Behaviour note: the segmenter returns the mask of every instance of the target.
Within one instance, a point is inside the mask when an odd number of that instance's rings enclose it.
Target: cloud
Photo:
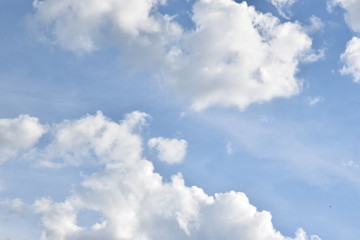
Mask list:
[[[311,40],[304,32],[300,25],[288,22],[281,25],[278,19],[269,14],[261,14],[244,2],[239,4],[229,0],[220,1],[197,1],[193,8],[193,20],[196,25],[196,31],[185,33],[181,46],[174,46],[168,56],[168,62],[173,63],[166,68],[164,74],[165,78],[169,79],[170,87],[182,95],[192,99],[192,109],[201,110],[214,105],[225,106],[234,106],[243,109],[252,103],[268,101],[277,97],[289,97],[299,92],[301,84],[295,77],[298,63],[311,47]]]
[[[347,74],[352,76],[354,81],[356,82],[360,82],[360,38],[354,37],[347,43],[345,52],[341,55],[341,59],[344,65],[340,72],[343,74]]]
[[[233,148],[233,143],[232,142],[228,142],[225,146],[227,154],[230,155],[232,155],[234,151]]]
[[[324,101],[324,98],[320,96],[316,97],[310,98],[308,98],[308,102],[309,106],[314,106],[318,104],[319,103]]]
[[[148,146],[153,149],[156,149],[158,153],[158,159],[169,164],[181,163],[184,159],[187,151],[187,144],[186,140],[182,139],[171,139],[160,137],[156,138],[153,138],[148,141]]]
[[[304,28],[297,23],[286,22],[282,23],[274,16],[258,12],[245,2],[237,3],[232,0],[199,0],[192,6],[192,19],[194,27],[189,29],[176,23],[173,18],[159,12],[157,7],[165,2],[144,0],[128,1],[101,0],[81,1],[64,1],[47,0],[35,2],[35,13],[29,17],[30,26],[36,29],[43,38],[70,51],[77,52],[91,52],[102,46],[117,46],[125,59],[141,69],[151,69],[152,73],[159,76],[163,85],[189,101],[193,110],[199,111],[215,105],[228,107],[233,106],[243,109],[253,103],[262,103],[278,97],[290,97],[299,92],[302,84],[296,77],[299,62],[311,53],[311,40],[306,34]]]
[[[144,124],[147,114],[139,112],[133,112],[125,116],[125,119],[119,123],[115,123],[107,119],[100,111],[95,115],[89,115],[80,119],[72,121],[65,121],[52,127],[51,143],[47,145],[44,149],[40,149],[33,154],[33,159],[41,159],[38,163],[39,166],[50,167],[77,166],[83,164],[85,160],[88,163],[95,163],[98,156],[102,156],[100,159],[109,163],[118,161],[125,158],[129,160],[134,159],[138,159],[142,149],[141,140],[138,136],[133,134],[136,129]]]
[[[360,82],[360,40],[358,37],[354,37],[347,43],[345,52],[341,55],[341,59],[344,65],[341,70],[341,74],[347,74],[352,76],[354,82]],[[345,11],[345,20],[349,26],[355,33],[360,34],[360,18],[359,14],[360,8],[360,1],[332,0],[328,2],[330,10],[335,6],[341,6]]]
[[[19,215],[30,210],[41,218],[42,229],[40,240],[95,240],[106,239],[111,240],[122,239],[224,239],[263,240],[311,240],[320,239],[316,236],[309,236],[300,228],[294,238],[285,237],[278,231],[274,229],[269,212],[256,210],[244,193],[231,191],[226,193],[218,193],[212,196],[207,195],[201,188],[194,186],[190,187],[186,186],[185,181],[180,173],[173,175],[170,181],[164,181],[161,175],[155,172],[152,162],[145,158],[142,146],[143,139],[139,130],[142,126],[146,125],[146,113],[134,112],[125,116],[124,120],[117,123],[107,118],[100,113],[89,115],[77,120],[66,120],[59,124],[50,126],[48,142],[41,149],[51,156],[59,155],[59,159],[55,157],[45,161],[64,161],[63,166],[74,162],[85,165],[94,161],[103,166],[95,172],[84,176],[82,182],[74,186],[70,194],[62,200],[56,201],[49,196],[45,197],[38,197],[34,203],[29,205],[18,199],[0,202],[0,209],[6,205]],[[86,211],[95,212],[98,217],[94,217],[92,225],[84,226],[79,221],[79,216]],[[37,224],[37,221],[27,221],[27,225]],[[71,162],[67,159],[69,155],[73,156]],[[19,222],[14,218],[13,222]]]
[[[15,156],[22,151],[30,148],[37,143],[40,138],[46,131],[46,127],[40,124],[38,119],[27,115],[20,115],[19,117],[11,119],[5,119],[7,118],[0,119],[0,163],[4,162]]]
[[[339,0],[331,0],[328,2],[328,6],[330,10],[335,6],[339,6],[343,8],[345,11],[345,19],[350,28],[355,32],[360,33],[360,17],[358,13],[360,12],[360,3],[359,1]]]
[[[98,44],[103,41],[108,41],[102,38],[102,33],[106,33],[107,37],[120,38],[124,37],[128,38],[139,39],[148,33],[157,33],[160,29],[159,23],[150,12],[156,6],[165,2],[162,0],[134,0],[130,2],[123,0],[118,1],[112,0],[84,0],[74,1],[64,0],[60,1],[54,0],[49,0],[43,1],[35,0],[33,3],[36,13],[29,20],[32,27],[36,30],[47,34],[42,36],[43,38],[59,45],[67,50],[72,51],[88,52],[99,48]]]
[[[319,18],[313,15],[309,18],[310,24],[310,25],[306,27],[308,33],[309,32],[311,33],[323,30],[325,26],[322,20]]]
[[[288,19],[291,14],[290,11],[290,7],[298,0],[268,0],[270,3],[276,7],[280,15],[285,18]]]

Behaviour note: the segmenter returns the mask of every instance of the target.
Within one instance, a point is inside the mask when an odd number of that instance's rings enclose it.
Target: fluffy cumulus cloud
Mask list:
[[[140,134],[139,129],[146,124],[146,114],[139,112],[134,112],[127,115],[124,120],[117,123],[106,118],[100,113],[77,120],[66,121],[62,123],[51,127],[49,142],[41,149],[48,154],[53,151],[52,159],[47,155],[47,161],[62,161],[69,164],[68,156],[79,159],[77,164],[87,164],[86,159],[94,160],[103,166],[100,171],[84,176],[81,184],[75,185],[71,193],[61,201],[55,201],[48,197],[40,197],[32,204],[27,204],[18,199],[0,202],[0,211],[2,206],[7,206],[19,213],[32,211],[41,218],[42,230],[40,240],[64,240],[137,239],[141,240],[160,239],[232,239],[255,240],[320,240],[317,236],[308,236],[302,229],[298,230],[293,238],[283,236],[280,232],[274,229],[271,219],[271,214],[266,211],[259,211],[252,205],[244,193],[236,192],[219,193],[212,196],[207,195],[201,188],[195,186],[187,187],[181,174],[174,175],[170,181],[164,181],[161,175],[155,172],[153,164],[144,155],[142,146],[144,140]],[[80,220],[80,215],[87,212],[95,213],[90,225],[83,224]]]
[[[27,115],[22,115],[17,118],[9,119],[0,119],[0,163],[5,161],[15,156],[21,152],[28,149],[32,147],[46,131],[46,127],[40,124],[38,119]]]
[[[355,82],[360,82],[360,40],[358,37],[354,37],[347,43],[345,52],[341,55],[341,59],[344,65],[340,72],[343,74],[348,74],[352,76]],[[358,35],[360,32],[360,15],[358,14],[360,11],[360,2],[351,0],[352,1],[346,0],[333,0],[329,2],[330,7],[341,6],[345,11],[345,19],[350,28]]]
[[[186,154],[187,148],[187,144],[186,140],[182,139],[171,139],[160,137],[156,138],[153,138],[148,141],[148,146],[153,149],[155,149],[158,153],[158,159],[161,161],[171,164],[178,163],[182,162]]]
[[[181,46],[173,48],[168,56],[169,60],[173,64],[168,67],[172,71],[165,71],[165,77],[175,90],[191,98],[193,102],[192,107],[196,110],[201,110],[213,105],[228,106],[235,106],[242,109],[252,103],[268,101],[276,97],[289,97],[299,92],[301,83],[296,79],[297,66],[300,60],[310,48],[311,41],[298,24],[288,22],[283,24],[276,18],[269,14],[261,14],[244,2],[239,4],[229,0],[216,1],[208,0],[203,0],[196,3],[193,10],[193,19],[197,27],[195,31],[185,34]]]
[[[106,45],[117,46],[129,62],[142,67],[151,66],[155,74],[160,75],[164,85],[189,101],[193,110],[201,110],[214,105],[225,106],[233,106],[243,109],[252,103],[268,101],[277,97],[289,97],[299,92],[302,83],[296,78],[299,63],[311,52],[311,39],[305,34],[305,29],[297,23],[286,22],[282,23],[275,17],[270,14],[263,14],[248,6],[246,2],[238,3],[232,0],[197,0],[192,7],[192,19],[194,27],[189,29],[176,23],[173,18],[159,12],[157,7],[165,1],[147,0],[126,1],[104,0],[79,1],[61,0],[35,1],[35,13],[29,18],[30,25],[49,41],[71,51],[82,52],[92,51]],[[280,4],[289,5],[289,1]]]
[[[124,120],[120,123],[116,123],[109,120],[100,112],[95,115],[89,115],[80,119],[72,121],[65,121],[52,127],[51,132],[52,141],[44,148],[32,153],[32,157],[40,160],[36,163],[41,166],[48,167],[78,166],[83,163],[94,163],[104,161],[107,163],[124,159],[130,160],[133,159],[138,159],[142,150],[140,137],[131,133],[143,124],[147,116],[146,113],[136,112],[126,115]]]
[[[354,81],[356,82],[360,82],[360,38],[354,37],[347,43],[347,44],[345,52],[341,55],[341,59],[344,65],[340,72],[343,74],[348,74],[352,76]]]

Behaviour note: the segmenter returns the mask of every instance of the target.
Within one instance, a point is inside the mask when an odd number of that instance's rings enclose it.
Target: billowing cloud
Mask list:
[[[311,40],[306,34],[304,28],[297,23],[286,22],[282,23],[275,17],[270,14],[263,14],[248,6],[246,2],[238,3],[232,0],[200,0],[195,2],[192,9],[192,20],[194,25],[190,30],[176,23],[173,18],[159,12],[156,7],[165,1],[148,0],[124,1],[104,0],[78,1],[60,0],[35,1],[35,12],[29,19],[30,25],[37,30],[49,41],[71,51],[78,52],[89,52],[106,45],[117,46],[128,61],[142,68],[151,66],[153,73],[161,77],[163,85],[190,101],[192,109],[201,110],[215,105],[222,106],[233,106],[243,109],[250,104],[265,102],[277,97],[290,97],[299,92],[302,84],[296,77],[299,62],[305,59],[311,52]]]
[[[143,124],[147,116],[145,113],[135,112],[125,116],[125,120],[120,123],[115,123],[109,120],[99,111],[95,116],[89,115],[83,118],[73,121],[65,121],[57,125],[52,128],[52,140],[50,144],[34,153],[36,159],[41,159],[38,163],[40,166],[53,167],[61,167],[70,165],[77,166],[85,162],[89,163],[94,163],[99,160],[98,156],[101,156],[101,161],[105,161],[109,163],[120,160],[125,159],[129,160],[134,159],[138,159],[142,149],[140,137],[131,132]]]
[[[186,140],[182,139],[171,139],[160,137],[156,138],[153,138],[148,141],[148,146],[151,148],[156,150],[158,154],[158,159],[161,161],[171,164],[178,163],[182,162],[186,154],[187,148],[187,144]]]
[[[0,119],[0,163],[5,161],[12,157],[14,157],[20,152],[27,149],[31,148],[34,144],[38,142],[39,138],[46,132],[46,127],[40,124],[38,119],[27,115],[20,115],[19,117],[11,119]]]
[[[164,75],[169,79],[174,89],[191,98],[193,102],[192,107],[196,110],[201,110],[213,105],[228,106],[235,106],[242,109],[255,102],[264,102],[277,97],[289,97],[299,92],[301,84],[295,77],[298,63],[305,53],[310,49],[311,41],[299,25],[289,22],[282,24],[273,15],[257,13],[254,8],[247,6],[246,2],[238,3],[229,0],[213,1],[199,1],[194,5],[193,14],[193,20],[197,26],[196,30],[187,34],[184,38],[183,47],[175,47],[171,50],[170,59],[174,64],[171,71],[166,71]]]
[[[99,113],[93,116],[89,115],[78,120],[68,120],[51,127],[49,142],[41,149],[49,153],[53,150],[53,157],[46,160],[68,163],[88,164],[87,160],[95,161],[103,166],[100,170],[85,176],[80,184],[75,185],[70,195],[65,197],[63,201],[55,201],[48,197],[40,197],[31,205],[25,204],[20,199],[10,200],[0,204],[5,204],[18,212],[30,210],[41,217],[41,223],[43,228],[40,239],[45,240],[85,240],[152,239],[232,239],[255,240],[320,240],[317,236],[307,236],[303,230],[299,229],[296,233],[294,238],[285,237],[275,229],[271,221],[271,214],[266,211],[259,211],[250,202],[244,193],[236,192],[218,193],[213,196],[207,195],[201,188],[194,186],[190,187],[186,186],[185,181],[180,173],[173,176],[170,181],[164,181],[161,175],[155,172],[152,162],[145,158],[142,146],[144,140],[140,134],[139,129],[146,124],[146,113],[134,112],[127,115],[124,120],[117,123],[112,121]],[[87,212],[96,213],[92,219],[93,223],[87,226],[81,223],[79,215]],[[68,158],[71,154],[73,159],[69,162]]]
[[[354,81],[356,82],[360,82],[360,38],[354,37],[347,43],[347,44],[345,52],[341,55],[341,59],[344,65],[340,72],[343,74],[348,74],[352,76]]]

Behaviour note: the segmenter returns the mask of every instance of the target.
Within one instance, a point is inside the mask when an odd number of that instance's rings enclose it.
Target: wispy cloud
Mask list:
[[[320,96],[316,96],[318,97],[309,97],[307,100],[307,101],[309,105],[310,106],[314,106],[324,101],[324,98]]]

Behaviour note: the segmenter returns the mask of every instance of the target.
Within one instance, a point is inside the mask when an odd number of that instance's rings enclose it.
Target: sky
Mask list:
[[[92,240],[231,239],[254,240],[324,240],[357,239],[360,235],[360,143],[360,111],[360,0],[238,0],[34,0],[0,0],[0,240]]]

